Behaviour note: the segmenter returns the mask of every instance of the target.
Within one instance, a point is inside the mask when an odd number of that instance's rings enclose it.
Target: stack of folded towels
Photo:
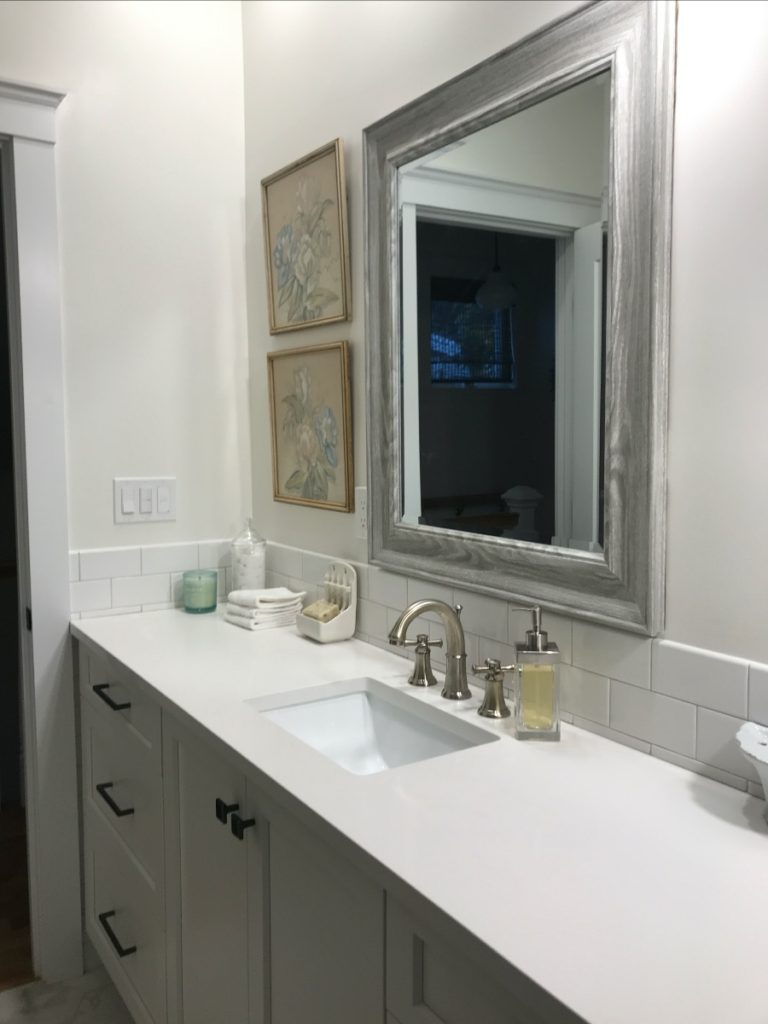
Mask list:
[[[255,590],[236,590],[229,594],[225,617],[226,621],[249,630],[259,630],[295,624],[297,612],[301,611],[304,592],[297,593],[282,587]]]

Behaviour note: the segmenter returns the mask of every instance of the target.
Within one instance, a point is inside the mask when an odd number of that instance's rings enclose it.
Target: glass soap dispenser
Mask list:
[[[526,631],[526,640],[515,644],[516,657],[515,662],[515,725],[517,739],[560,740],[559,693],[559,665],[561,657],[557,644],[548,642],[548,633],[541,629],[541,609],[537,606],[531,609],[533,616],[533,629]]]

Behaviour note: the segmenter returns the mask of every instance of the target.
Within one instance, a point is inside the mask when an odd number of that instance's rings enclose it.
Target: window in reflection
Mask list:
[[[496,310],[486,309],[477,304],[476,296],[484,281],[435,277],[431,283],[431,327],[430,339],[432,384],[453,386],[484,385],[516,387],[516,379],[511,308]]]

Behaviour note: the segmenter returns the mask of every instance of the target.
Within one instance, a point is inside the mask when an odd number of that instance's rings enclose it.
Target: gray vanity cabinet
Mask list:
[[[159,707],[142,696],[132,679],[125,676],[111,659],[82,652],[79,663],[80,733],[82,778],[84,906],[85,929],[137,1024],[165,1024],[166,999],[163,844],[163,798],[161,768],[161,720]]]
[[[267,827],[245,778],[198,739],[165,714],[163,718],[164,772],[166,791],[166,832],[169,1004],[169,1022],[184,1024],[263,1024],[265,1018],[264,947],[263,932],[267,925],[264,862]]]
[[[384,896],[382,890],[339,851],[328,846],[292,816],[276,810],[270,821],[270,912],[271,1024],[380,1024],[384,1005]]]
[[[163,721],[166,797],[166,843],[168,887],[169,985],[169,1020],[177,1024],[369,1024],[378,1024],[383,1015],[384,899],[381,888],[272,801],[208,745],[165,715]]]
[[[507,968],[501,974],[493,968],[491,953],[485,954],[451,921],[421,914],[388,895],[386,910],[387,929],[386,950],[386,1000],[388,1024],[579,1024],[580,1019],[520,975],[515,979]]]
[[[441,912],[415,895],[385,893],[385,883],[352,845],[267,783],[261,788],[231,750],[160,708],[148,688],[109,657],[81,649],[80,673],[84,830],[85,915],[88,934],[138,1024],[404,1024],[574,1024],[576,1018],[492,954]]]

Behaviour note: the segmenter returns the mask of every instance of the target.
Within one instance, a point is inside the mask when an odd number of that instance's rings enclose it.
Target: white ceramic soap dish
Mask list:
[[[768,799],[768,727],[751,722],[745,722],[737,733],[736,738],[743,754],[758,773],[765,794]]]
[[[336,561],[329,564],[318,587],[317,598],[336,604],[340,609],[340,613],[328,622],[321,622],[302,613],[297,614],[296,625],[301,633],[321,643],[335,642],[348,639],[354,635],[356,626],[357,578],[355,569],[346,562]]]

